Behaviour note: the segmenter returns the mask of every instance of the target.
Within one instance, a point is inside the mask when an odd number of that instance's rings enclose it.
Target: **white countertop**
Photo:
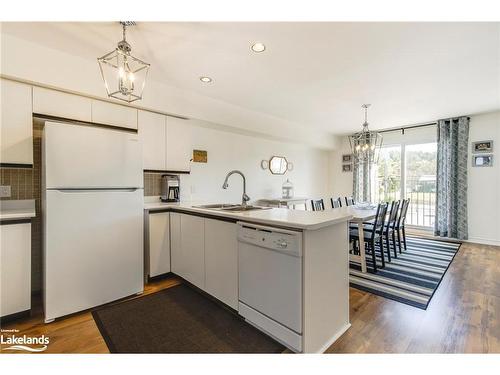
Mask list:
[[[316,212],[310,211],[292,210],[284,208],[274,208],[243,212],[232,212],[217,210],[213,210],[193,207],[202,204],[207,204],[207,202],[192,202],[166,203],[158,201],[151,202],[150,200],[146,200],[144,207],[145,210],[150,211],[170,209],[175,210],[179,210],[219,217],[223,217],[265,225],[286,227],[307,230],[314,230],[344,222],[349,221],[352,217],[350,212],[341,209]]]
[[[34,198],[29,200],[6,200],[0,201],[0,220],[11,220],[28,219],[36,216],[35,207],[35,202]]]

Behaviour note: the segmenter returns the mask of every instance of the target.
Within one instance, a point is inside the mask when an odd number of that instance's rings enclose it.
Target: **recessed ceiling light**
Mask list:
[[[263,52],[266,50],[266,46],[262,43],[260,42],[255,42],[251,47],[252,51],[256,52],[257,53]]]
[[[209,83],[212,82],[212,78],[205,76],[203,76],[199,78],[200,80],[201,81],[205,83]]]

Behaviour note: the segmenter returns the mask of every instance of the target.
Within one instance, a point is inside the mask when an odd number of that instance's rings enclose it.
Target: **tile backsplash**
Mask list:
[[[0,168],[0,185],[5,186],[10,186],[11,190],[11,197],[1,197],[0,200],[12,200],[29,199],[33,199],[33,168]]]
[[[161,178],[162,174],[160,173],[155,173],[145,172],[144,175],[144,195],[147,196],[157,196],[161,195]]]

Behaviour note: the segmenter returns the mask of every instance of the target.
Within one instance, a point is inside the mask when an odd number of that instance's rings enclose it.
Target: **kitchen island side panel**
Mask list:
[[[322,353],[330,346],[350,327],[349,316],[349,269],[348,246],[348,223],[344,222],[316,230],[304,230],[303,285],[304,320],[303,347],[303,353]]]

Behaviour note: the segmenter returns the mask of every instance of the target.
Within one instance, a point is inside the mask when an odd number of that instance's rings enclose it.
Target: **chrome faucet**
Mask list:
[[[243,181],[243,187],[242,202],[242,206],[245,207],[247,206],[247,202],[251,199],[250,198],[246,193],[246,180],[244,175],[241,171],[237,170],[231,170],[226,176],[224,182],[222,186],[223,189],[227,189],[229,185],[228,186],[228,181],[229,177],[233,174],[238,174],[242,177]]]

